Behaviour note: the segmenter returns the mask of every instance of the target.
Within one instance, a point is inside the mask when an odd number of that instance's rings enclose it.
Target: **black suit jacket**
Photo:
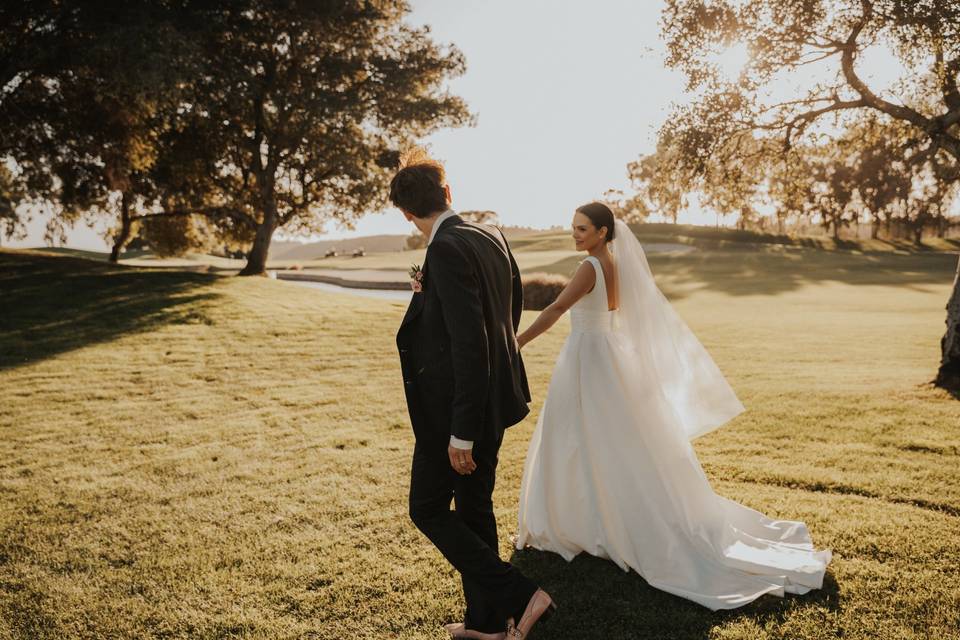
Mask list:
[[[428,247],[423,267],[423,291],[414,293],[396,336],[409,414],[416,436],[452,436],[477,442],[497,438],[504,429],[521,421],[529,411],[530,396],[526,374],[516,340],[523,304],[520,272],[504,236],[495,227],[466,221],[455,214],[441,223]]]

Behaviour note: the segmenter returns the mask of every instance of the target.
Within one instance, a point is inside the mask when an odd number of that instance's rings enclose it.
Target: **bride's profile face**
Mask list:
[[[589,217],[584,214],[578,212],[573,216],[572,227],[572,236],[575,241],[575,248],[579,251],[590,251],[598,244],[605,242],[605,228],[598,229],[593,224]]]

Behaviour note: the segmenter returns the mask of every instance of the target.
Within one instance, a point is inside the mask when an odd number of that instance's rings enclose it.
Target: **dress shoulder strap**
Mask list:
[[[602,266],[598,258],[591,256],[587,256],[584,261],[588,261],[593,265],[596,272],[598,276],[601,276],[603,272],[602,270]]]
[[[602,266],[598,258],[591,256],[587,256],[584,261],[589,261],[593,265],[595,272],[595,276],[596,280],[603,286],[604,290],[606,289]]]

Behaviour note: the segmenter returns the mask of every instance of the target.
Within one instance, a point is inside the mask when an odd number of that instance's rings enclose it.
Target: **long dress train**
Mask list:
[[[559,355],[527,454],[519,502],[517,548],[532,547],[557,553],[569,561],[582,552],[611,560],[624,570],[633,569],[652,586],[694,601],[713,610],[735,608],[766,594],[802,593],[820,587],[832,552],[815,550],[803,522],[775,520],[713,492],[681,423],[683,417],[657,375],[657,365],[648,352],[632,348],[626,335],[614,329],[615,311],[608,311],[606,287],[599,259],[589,256],[596,273],[596,286],[570,309],[571,331]]]

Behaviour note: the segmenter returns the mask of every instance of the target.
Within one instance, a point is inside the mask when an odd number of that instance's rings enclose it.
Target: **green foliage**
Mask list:
[[[383,202],[387,178],[396,163],[397,150],[440,127],[463,125],[471,120],[463,101],[444,90],[444,81],[463,72],[465,63],[458,50],[433,43],[427,30],[410,27],[402,20],[410,7],[401,0],[354,0],[334,3],[190,2],[16,3],[0,9],[0,149],[0,158],[13,158],[20,170],[18,176],[58,209],[53,232],[81,218],[108,213],[119,220],[114,257],[132,233],[133,222],[150,217],[205,215],[223,240],[252,242],[250,273],[261,273],[273,231],[282,226],[290,234],[318,232],[330,218],[348,223]],[[56,41],[53,54],[40,50]]]
[[[212,235],[208,226],[203,218],[191,216],[176,216],[173,217],[147,218],[141,222],[140,236],[148,247],[161,257],[183,255],[189,251],[197,249],[209,251],[215,247],[219,248],[219,244]]]
[[[463,125],[470,120],[464,102],[441,89],[446,79],[464,72],[464,57],[455,49],[438,47],[425,29],[414,29],[401,20],[409,7],[399,0],[357,1],[329,4],[263,5],[255,2],[248,11],[227,10],[212,16],[203,39],[208,72],[197,85],[188,116],[203,133],[196,144],[211,144],[219,171],[203,177],[195,191],[204,201],[190,204],[202,208],[218,202],[233,203],[236,214],[258,230],[246,272],[261,273],[272,233],[281,226],[290,234],[319,232],[328,219],[348,223],[385,200],[388,177],[396,166],[397,150],[439,127]]]
[[[122,245],[130,235],[132,210],[148,207],[156,199],[156,185],[150,175],[159,155],[158,136],[169,113],[176,110],[188,70],[185,61],[192,50],[182,14],[161,3],[136,1],[103,3],[16,3],[7,7],[9,22],[0,22],[0,49],[9,49],[24,60],[6,78],[5,91],[0,97],[0,155],[12,159],[17,164],[19,180],[31,187],[34,197],[50,204],[57,215],[49,223],[47,238],[64,234],[64,228],[79,220],[106,214],[121,220],[116,244]],[[51,36],[57,40],[49,52]]]

